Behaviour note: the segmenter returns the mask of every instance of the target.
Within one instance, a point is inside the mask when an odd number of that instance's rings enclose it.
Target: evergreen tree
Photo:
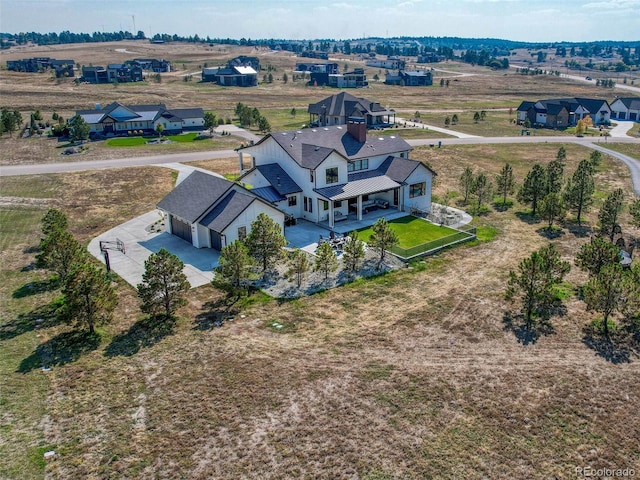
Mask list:
[[[343,263],[346,270],[350,272],[354,272],[358,270],[361,262],[365,255],[364,244],[361,240],[359,240],[357,231],[352,231],[348,236],[343,247]]]
[[[623,190],[619,188],[610,193],[607,197],[599,212],[599,227],[601,235],[609,237],[612,242],[616,231],[615,230],[618,225],[619,216],[623,208]]]
[[[80,326],[87,326],[91,334],[95,333],[95,327],[110,322],[117,303],[117,295],[106,273],[101,269],[88,262],[83,262],[76,265],[66,282],[63,289],[63,307],[60,312],[62,319],[68,323],[74,323]]]
[[[268,121],[265,117],[261,116],[258,121],[258,127],[261,132],[269,132],[271,131],[271,127],[269,122]]]
[[[297,286],[299,289],[304,278],[310,267],[308,258],[306,253],[300,249],[297,249],[290,253],[289,260],[289,268],[287,272],[288,276],[289,275],[295,276]]]
[[[525,178],[523,184],[518,193],[518,199],[521,203],[530,204],[532,205],[532,215],[536,216],[537,206],[539,201],[544,198],[547,187],[546,173],[543,167],[539,164],[535,164]]]
[[[503,206],[506,205],[507,196],[514,193],[515,185],[512,167],[507,162],[501,170],[500,174],[496,176],[497,193],[502,197],[503,201]]]
[[[563,278],[571,270],[568,262],[562,261],[559,253],[552,244],[548,245],[534,252],[519,264],[517,272],[510,271],[508,284],[505,297],[508,301],[518,297],[522,303],[522,313],[528,326],[531,325],[533,315],[545,315],[556,298],[553,287],[562,282]]]
[[[41,228],[42,232],[45,236],[49,235],[52,231],[57,230],[66,230],[68,227],[68,221],[66,215],[58,209],[49,209],[42,218],[41,223]]]
[[[282,228],[272,219],[264,213],[260,213],[256,219],[251,225],[251,230],[245,241],[249,253],[261,267],[263,274],[278,261],[283,256],[283,249],[287,243],[285,238],[282,234]]]
[[[79,115],[75,115],[71,120],[69,126],[69,139],[74,142],[78,141],[82,141],[88,139],[91,128],[89,124]]]
[[[391,229],[385,218],[382,217],[376,221],[372,228],[373,232],[370,236],[368,244],[371,247],[380,251],[380,258],[379,263],[382,263],[386,252],[394,247],[398,244],[399,239],[395,231]]]
[[[217,266],[215,270],[215,276],[214,283],[218,284],[220,281],[228,283],[233,288],[241,287],[244,283],[246,285],[252,276],[252,270],[254,266],[254,262],[248,251],[246,246],[241,240],[237,240],[232,243],[222,248]]]
[[[602,160],[602,154],[600,151],[594,150],[590,155],[590,161],[592,165],[594,170],[596,170],[599,166]]]
[[[474,180],[471,189],[472,193],[476,198],[476,209],[479,213],[483,204],[491,197],[492,193],[492,183],[484,173],[480,173]]]
[[[640,228],[640,198],[636,198],[630,206],[629,211],[631,215],[632,218],[631,223],[635,226],[639,228]]]
[[[578,224],[581,225],[581,216],[593,203],[593,195],[595,191],[595,185],[593,175],[593,168],[590,160],[582,160],[573,175],[568,181],[563,196],[567,207],[576,213]]]
[[[605,265],[596,276],[591,277],[584,287],[583,292],[588,311],[595,311],[603,314],[603,332],[607,337],[609,334],[609,316],[623,306],[622,298],[623,288],[623,273],[621,265],[618,261],[617,263]]]
[[[149,256],[144,265],[145,269],[141,283],[137,285],[138,295],[142,301],[141,310],[145,313],[155,316],[162,314],[166,318],[172,317],[177,309],[186,304],[185,294],[189,291],[190,285],[183,271],[184,265],[180,259],[162,247],[158,252]]]
[[[338,263],[337,258],[330,244],[326,242],[324,242],[317,248],[314,270],[323,273],[326,281],[329,274],[338,268]]]
[[[564,165],[566,162],[566,156],[567,156],[565,147],[563,146],[561,146],[558,151],[556,156],[556,160],[562,164]]]
[[[68,230],[59,230],[57,229],[50,232],[40,243],[40,251],[36,256],[36,266],[54,271],[58,275],[58,279],[63,283],[67,280],[71,272],[78,264],[86,261],[85,254],[80,244]]]
[[[549,193],[543,200],[540,206],[540,215],[548,221],[548,230],[552,230],[554,221],[561,221],[564,217],[566,212],[562,198],[558,193]]]
[[[474,175],[472,170],[470,167],[466,167],[459,179],[459,184],[462,190],[463,196],[463,202],[465,205],[468,203],[468,199],[471,192],[472,184],[473,186]]]
[[[564,168],[563,163],[557,160],[552,160],[548,165],[546,170],[546,174],[547,184],[546,194],[553,193],[558,194],[561,192],[564,182],[563,173],[564,175]]]
[[[475,112],[473,117],[474,123],[478,123],[478,121],[479,121],[481,117],[479,113],[477,112]]]
[[[584,271],[588,272],[591,277],[597,276],[604,267],[608,265],[617,264],[620,262],[620,248],[600,237],[594,237],[591,242],[582,245],[576,257],[575,261],[576,265]]]

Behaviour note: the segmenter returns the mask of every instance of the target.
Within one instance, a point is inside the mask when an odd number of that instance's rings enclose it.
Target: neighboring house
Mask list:
[[[336,63],[296,63],[296,71],[308,73],[316,73],[335,74],[339,73],[339,65]]]
[[[417,56],[417,63],[435,63],[440,62],[444,60],[444,57],[436,54],[435,52],[428,52]]]
[[[366,60],[366,65],[370,67],[375,67],[387,69],[392,70],[404,70],[406,65],[405,61],[396,56],[390,56],[386,59],[382,59],[372,58]]]
[[[347,219],[349,215],[361,221],[371,208],[389,208],[405,211],[416,209],[429,212],[431,208],[431,191],[434,172],[421,162],[409,159],[410,145],[398,136],[369,136],[364,121],[351,121],[346,125],[273,133],[269,134],[255,144],[238,150],[240,169],[243,173],[239,181],[252,186],[252,191],[281,211],[296,218],[301,218],[333,228],[336,222]],[[251,167],[245,171],[245,162],[248,158]]]
[[[308,84],[314,86],[327,86],[335,88],[361,88],[369,86],[363,69],[357,68],[352,72],[346,72],[342,74],[336,73],[335,74],[318,72],[314,72],[310,74],[310,80]]]
[[[363,120],[368,128],[384,127],[395,124],[395,111],[382,107],[378,102],[372,102],[364,98],[358,98],[346,92],[328,97],[314,104],[310,104],[307,111],[310,115],[310,125],[320,126],[341,125],[347,124],[349,119],[359,119]]]
[[[264,213],[274,220],[284,232],[284,214],[253,192],[223,178],[199,171],[194,171],[156,205],[165,215],[165,227],[167,232],[183,239],[198,248],[213,248],[219,250],[236,240],[245,238],[251,232],[251,224],[260,213]]]
[[[117,82],[121,83],[138,82],[144,80],[141,66],[126,64],[109,64],[106,69],[102,66],[82,66],[82,79],[87,82],[100,84],[105,83]]]
[[[171,65],[170,61],[164,59],[142,58],[135,58],[137,59],[128,60],[124,62],[127,65],[137,66],[146,71],[151,71],[155,73],[166,73],[171,71]]]
[[[35,57],[33,58],[18,60],[11,60],[7,61],[7,69],[11,71],[34,73],[43,72],[50,69],[55,71],[57,77],[74,77],[74,69],[75,61],[70,59],[62,60],[58,60],[47,57]]]
[[[569,126],[576,125],[578,121],[588,116],[591,118],[594,125],[606,124],[610,121],[611,115],[611,108],[606,100],[581,98],[562,98],[554,99],[540,100],[536,102],[524,101],[520,104],[517,110],[517,119],[520,124],[528,118],[532,126],[540,126],[548,128],[565,128]]]
[[[385,75],[385,84],[393,85],[412,86],[429,86],[433,84],[432,75],[431,71],[408,71],[400,70],[395,74],[390,73]]]
[[[627,120],[640,121],[640,97],[633,97],[631,98],[618,98],[610,105],[611,111],[611,119]]]
[[[327,52],[317,51],[305,50],[299,54],[300,57],[311,58],[328,60],[328,54]]]
[[[258,85],[258,75],[256,70],[249,66],[235,66],[233,67],[220,67],[204,68],[202,71],[202,82],[213,82],[225,86],[231,86],[250,87]]]
[[[167,134],[176,134],[191,130],[201,130],[204,126],[204,112],[202,108],[175,109],[167,109],[164,104],[150,105],[133,105],[127,106],[115,102],[103,108],[99,107],[93,110],[84,110],[76,111],[76,115],[80,116],[91,126],[90,135],[101,135],[105,136],[118,135],[126,135],[132,131],[142,131],[147,134],[155,132],[158,124],[162,124]]]
[[[231,68],[234,67],[249,67],[253,68],[258,73],[261,69],[259,58],[251,56],[242,55],[232,59],[227,62],[227,67]]]

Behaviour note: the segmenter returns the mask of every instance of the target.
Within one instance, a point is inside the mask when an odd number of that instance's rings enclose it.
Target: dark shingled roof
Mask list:
[[[209,208],[221,198],[234,184],[226,179],[198,171],[194,171],[184,180],[178,185],[157,204],[158,208],[177,216],[191,223],[195,222]]]
[[[169,113],[180,119],[191,118],[204,118],[204,112],[202,108],[184,108],[182,109],[171,109],[167,111]]]
[[[527,111],[532,107],[534,106],[536,102],[527,101],[523,101],[517,109],[517,111]]]
[[[421,162],[397,157],[390,156],[382,163],[378,169],[379,171],[395,181],[401,183],[405,181],[413,172],[417,168],[421,165]]]
[[[335,116],[347,117],[352,115],[356,112],[374,115],[379,115],[387,113],[392,113],[376,102],[372,102],[364,98],[358,98],[346,92],[342,92],[328,97],[315,104],[310,104],[308,108],[308,112],[313,114]]]
[[[204,217],[199,223],[208,228],[219,233],[223,232],[251,203],[257,198],[233,190],[226,195],[215,208]]]
[[[632,98],[618,98],[617,100],[621,101],[627,108],[628,109],[640,109],[640,98],[634,97],[630,97]]]
[[[305,168],[314,169],[327,158],[333,150],[349,160],[353,160],[382,155],[392,155],[401,152],[409,151],[413,148],[402,138],[394,135],[382,136],[367,135],[365,142],[358,142],[347,130],[347,125],[325,127],[273,133],[262,138],[258,144],[272,138],[301,166]],[[248,151],[252,147],[245,147]]]
[[[293,193],[301,192],[302,190],[297,184],[285,171],[279,164],[275,163],[255,166],[256,168],[271,185],[280,195],[287,195]]]

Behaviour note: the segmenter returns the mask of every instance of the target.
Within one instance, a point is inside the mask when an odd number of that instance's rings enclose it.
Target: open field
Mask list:
[[[49,478],[163,477],[168,478],[433,478],[454,479],[573,478],[576,467],[640,469],[640,425],[633,401],[640,395],[638,350],[631,344],[608,351],[587,336],[582,328],[595,318],[573,292],[586,276],[574,267],[566,281],[566,311],[552,319],[553,328],[532,336],[510,321],[503,293],[509,269],[548,240],[538,233],[544,225],[529,218],[524,207],[518,204],[504,212],[490,212],[473,222],[496,232],[495,239],[451,250],[403,270],[291,302],[279,302],[260,295],[234,305],[226,304],[221,293],[208,286],[194,290],[177,323],[162,329],[146,324],[133,289],[121,282],[118,287],[120,302],[114,323],[101,329],[101,343],[88,343],[46,315],[58,292],[42,271],[30,269],[38,239],[38,221],[46,207],[2,206],[2,256],[0,361],[2,420],[0,477],[43,478],[42,452],[52,448],[58,455],[45,466]],[[172,187],[171,171],[150,167],[74,174],[2,178],[3,195],[46,199],[69,215],[71,229],[84,244],[95,234],[150,209]],[[533,163],[553,160],[560,145],[416,147],[411,157],[426,160],[438,174],[435,195],[457,190],[457,179],[467,164],[492,176],[508,161],[520,182]],[[618,162],[606,157],[597,174],[598,198],[617,186],[631,192],[628,170]],[[579,245],[589,240],[584,231],[569,223],[554,241],[564,258],[571,261]],[[58,362],[44,375],[38,365],[38,345],[50,348]],[[223,173],[237,172],[237,158],[197,163]],[[567,174],[591,151],[567,144]],[[235,320],[215,329],[211,319],[232,314]],[[269,326],[274,320],[286,326],[280,332]],[[42,328],[34,329],[35,318],[45,318]],[[588,225],[596,221],[594,210],[587,215]]]

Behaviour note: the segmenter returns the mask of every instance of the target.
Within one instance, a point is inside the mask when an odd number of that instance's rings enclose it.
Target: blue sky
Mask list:
[[[4,0],[0,0],[0,31],[14,33],[23,31],[56,32],[67,30],[78,32],[133,30],[133,14],[136,30],[143,30],[146,35],[161,33],[239,38],[289,38],[294,39],[327,38],[343,39],[367,36],[438,36],[489,37],[527,41],[553,41],[640,40],[640,0],[313,0]]]

